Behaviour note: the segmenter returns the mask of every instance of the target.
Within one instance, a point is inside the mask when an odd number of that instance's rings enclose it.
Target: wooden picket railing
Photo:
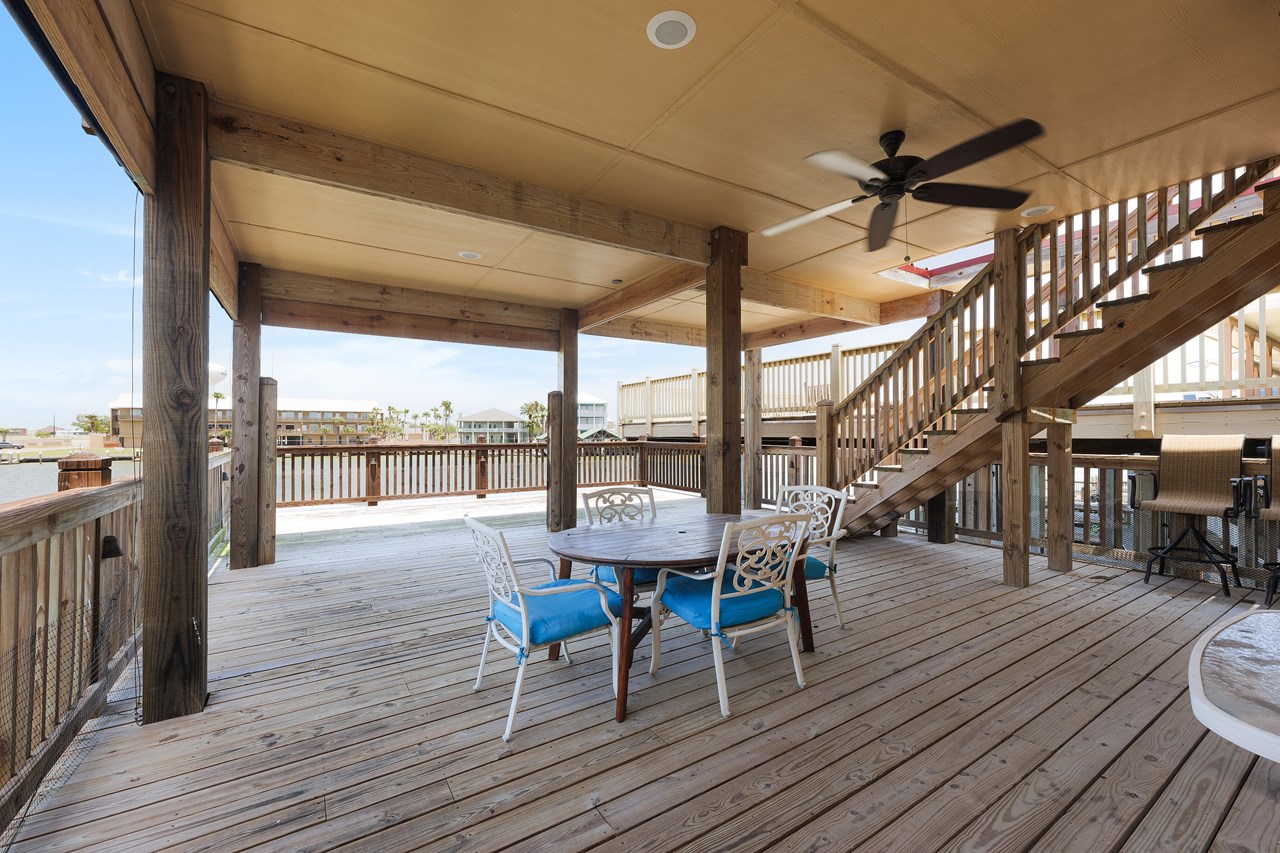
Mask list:
[[[314,446],[278,448],[277,506],[281,507],[424,498],[443,495],[464,496],[540,490],[547,488],[547,445],[538,443],[511,444]],[[694,492],[703,491],[702,458],[704,444],[672,442],[580,442],[577,447],[577,473],[579,486],[646,484]]]
[[[1019,337],[1023,359],[1056,356],[1054,335],[1060,331],[1095,329],[1101,321],[1097,305],[1105,298],[1125,298],[1145,291],[1144,265],[1178,260],[1193,255],[1193,231],[1265,175],[1275,162],[1266,160],[1153,191],[1025,229],[1017,237],[1017,249],[1024,275],[1025,312]],[[908,341],[901,345],[876,371],[832,410],[829,432],[834,460],[833,484],[836,488],[875,480],[876,466],[896,463],[900,450],[923,445],[928,431],[950,429],[954,411],[986,406],[984,391],[994,378],[994,265],[989,265],[956,294]]]
[[[108,690],[136,652],[138,615],[135,594],[141,579],[139,517],[142,477],[132,477],[105,486],[78,488],[0,505],[0,829],[9,823],[83,725],[105,705]],[[231,453],[212,454],[209,464],[209,529],[211,539],[223,529],[227,516],[225,473],[229,471]],[[114,537],[123,556],[103,557],[103,543],[107,536]]]

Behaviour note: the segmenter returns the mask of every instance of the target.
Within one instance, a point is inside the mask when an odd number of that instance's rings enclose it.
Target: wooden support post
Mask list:
[[[842,401],[845,393],[842,369],[841,345],[837,344],[832,346],[831,358],[829,368],[829,397],[835,403]]]
[[[828,400],[818,401],[815,418],[816,448],[814,484],[835,489],[835,451],[833,433],[832,402]]]
[[[1133,438],[1151,438],[1156,436],[1156,413],[1154,387],[1154,365],[1148,365],[1133,376]]]
[[[488,468],[489,456],[487,447],[477,447],[475,451],[475,468],[477,499],[484,499],[489,486],[489,475]],[[476,444],[481,445],[487,444],[487,436],[481,435],[476,437]]]
[[[706,289],[707,391],[706,486],[708,512],[738,514],[742,508],[741,487],[742,455],[740,451],[742,433],[741,380],[741,269],[747,262],[747,234],[725,226],[711,230],[711,264],[707,271]]]
[[[644,380],[645,422],[646,435],[652,435],[654,422],[653,417],[653,409],[652,382],[650,377],[646,376]]]
[[[699,390],[698,370],[694,368],[690,372],[691,394],[691,433],[696,438],[701,438],[700,421],[701,397]],[[650,425],[650,430],[648,434],[652,436],[652,429]]]
[[[207,562],[208,556],[207,367],[209,356],[210,171],[206,135],[207,98],[202,84],[165,74],[156,75],[156,186],[145,207],[144,319],[143,342],[144,390],[147,412],[147,475],[141,501],[143,585],[143,722],[151,723],[202,711],[207,696]]]
[[[1021,587],[1029,586],[1029,553],[1030,507],[1029,482],[1030,475],[1029,454],[1029,425],[1024,417],[1016,416],[1002,422],[1001,498],[1003,541],[1003,579],[1006,584]]]
[[[261,267],[256,264],[240,264],[237,295],[238,317],[233,326],[233,456],[231,478],[231,516],[229,565],[232,570],[257,565],[259,530],[258,516],[259,456],[259,407],[261,372]]]
[[[926,507],[927,538],[930,543],[951,544],[955,542],[956,522],[956,488],[953,484],[928,500]]]
[[[562,495],[564,488],[563,478],[565,447],[562,424],[564,417],[563,392],[557,390],[550,392],[548,396],[546,421],[547,443],[547,525],[549,532],[556,532],[576,526],[576,507],[574,513],[574,522],[566,525],[564,515],[565,502]]]
[[[259,380],[258,497],[257,520],[258,529],[257,552],[257,566],[274,564],[276,551],[277,437],[277,383],[275,379],[264,377]]]
[[[994,414],[1002,419],[1022,409],[1020,378],[1020,366],[1023,343],[1026,337],[1026,285],[1022,259],[1018,252],[1016,229],[1007,229],[995,233],[993,269],[994,313],[994,391],[992,402]]]
[[[1050,569],[1058,571],[1069,571],[1072,567],[1072,548],[1074,540],[1074,471],[1072,457],[1072,425],[1068,423],[1050,424],[1047,429],[1047,562]]]
[[[743,445],[744,485],[745,489],[743,502],[746,509],[759,509],[762,505],[762,349],[754,348],[745,351],[744,370],[744,434]]]
[[[368,448],[365,453],[365,462],[366,484],[365,489],[366,505],[372,507],[377,506],[382,492],[382,455],[376,445]]]
[[[560,313],[560,344],[558,362],[558,386],[562,394],[562,418],[560,423],[562,447],[559,476],[561,487],[559,491],[560,506],[559,514],[561,529],[576,528],[577,508],[577,447],[579,351],[578,340],[578,312],[574,309],[562,309]]]

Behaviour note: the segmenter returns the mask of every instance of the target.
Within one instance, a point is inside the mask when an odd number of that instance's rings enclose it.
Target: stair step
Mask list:
[[[953,436],[957,434],[957,430],[951,429],[934,429],[932,430],[925,430],[923,434],[927,437],[934,436]]]
[[[878,465],[874,466],[874,471],[885,473],[899,473],[903,470],[901,465]]]
[[[1180,269],[1197,265],[1204,262],[1202,257],[1193,257],[1167,263],[1163,264],[1159,264],[1144,268],[1142,272],[1150,277],[1154,274],[1171,272]]]
[[[905,455],[912,455],[919,456],[928,455],[930,451],[926,448],[901,448],[898,453]]]
[[[854,482],[851,487],[873,490],[880,489],[880,484],[873,482]]]
[[[1258,214],[1255,214],[1244,217],[1226,221],[1207,226],[1202,227],[1195,230],[1195,235],[1202,237],[1209,234],[1213,234],[1238,228],[1252,226],[1262,221],[1263,217]]]
[[[1061,331],[1055,334],[1055,337],[1061,341],[1065,340],[1088,337],[1100,334],[1104,331],[1102,328],[1087,328],[1065,331]]]
[[[1083,345],[1085,341],[1105,332],[1103,328],[1089,328],[1057,333],[1056,337],[1059,342],[1059,359],[1065,358]]]
[[[1022,361],[1022,367],[1031,367],[1039,365],[1047,365],[1060,363],[1061,357],[1046,357],[1048,358],[1033,359],[1029,359]]]
[[[1130,296],[1117,298],[1098,302],[1097,307],[1101,309],[1111,308],[1129,305],[1149,300],[1151,297],[1149,293],[1140,293]]]

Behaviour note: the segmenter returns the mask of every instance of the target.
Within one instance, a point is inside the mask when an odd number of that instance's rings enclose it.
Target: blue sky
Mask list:
[[[141,395],[141,287],[133,288],[133,276],[141,276],[141,200],[130,180],[101,143],[81,130],[80,118],[6,13],[0,13],[0,257],[0,426],[36,428],[68,424],[77,413],[106,413],[110,402],[132,388]],[[448,398],[459,414],[495,406],[517,412],[520,403],[544,397],[555,385],[555,354],[530,351],[267,328],[263,340],[263,372],[278,379],[281,396],[368,399],[421,412]],[[610,401],[610,417],[616,417],[616,382],[684,373],[706,361],[702,349],[584,336],[580,343],[580,389]],[[231,367],[231,321],[211,298],[210,360]],[[827,338],[767,349],[765,359],[828,350],[836,339]]]

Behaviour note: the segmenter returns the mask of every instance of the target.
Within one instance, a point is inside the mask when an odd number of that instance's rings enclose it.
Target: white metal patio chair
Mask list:
[[[656,501],[651,487],[637,487],[613,486],[582,493],[582,501],[588,524],[592,525],[643,519],[646,515],[650,518],[656,518]],[[633,570],[633,583],[636,588],[644,587],[651,588],[656,584],[659,569],[640,568]],[[592,577],[601,582],[615,586],[619,584],[618,574],[614,566],[597,565],[591,569]]]
[[[808,517],[792,512],[726,525],[715,571],[699,573],[667,568],[660,570],[653,600],[653,653],[649,673],[656,674],[660,665],[662,615],[669,612],[710,635],[722,716],[730,715],[721,642],[728,646],[740,636],[761,632],[780,624],[786,627],[798,686],[805,686],[799,651],[799,622],[792,600],[792,579],[798,554],[809,525]],[[736,550],[738,554],[732,562],[728,556]]]
[[[539,558],[514,562],[503,533],[469,517],[464,517],[478,551],[478,559],[485,572],[490,602],[478,675],[473,689],[480,690],[491,639],[517,654],[518,667],[503,741],[510,741],[528,657],[538,650],[560,642],[567,663],[571,663],[567,640],[608,628],[610,637],[614,696],[617,692],[618,636],[618,617],[622,604],[621,596],[596,582],[584,580],[554,580],[531,586],[522,585],[516,566],[535,562],[545,563],[554,572],[552,561]]]
[[[802,565],[806,582],[826,578],[830,585],[839,626],[844,627],[841,605],[836,584],[836,566],[835,543],[846,535],[848,531],[840,526],[848,497],[845,492],[815,485],[794,485],[783,488],[777,501],[777,510],[808,515],[812,518],[807,541],[807,554]]]

